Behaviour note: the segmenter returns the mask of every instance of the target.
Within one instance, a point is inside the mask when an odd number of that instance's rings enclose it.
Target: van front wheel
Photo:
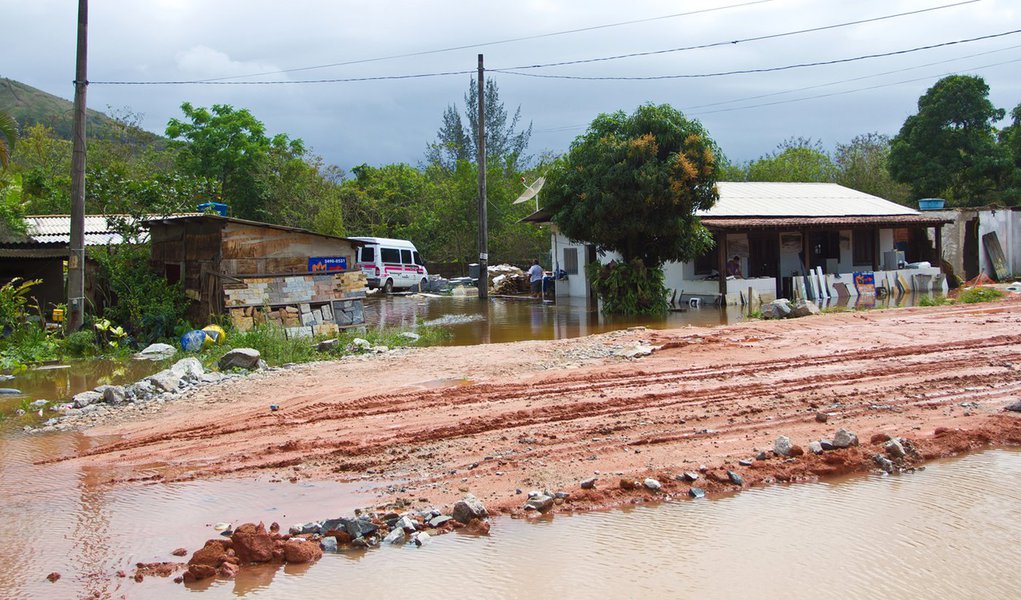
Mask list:
[[[393,294],[393,289],[394,287],[392,279],[387,279],[383,287],[383,292],[387,295]]]
[[[428,287],[428,280],[424,277],[419,283],[418,290],[421,294],[421,292],[425,292]]]

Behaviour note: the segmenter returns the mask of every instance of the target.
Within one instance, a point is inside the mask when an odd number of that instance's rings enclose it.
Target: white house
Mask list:
[[[820,299],[853,298],[873,291],[866,284],[871,281],[880,293],[900,294],[909,291],[946,291],[946,281],[940,270],[941,227],[951,221],[942,215],[929,214],[835,184],[806,183],[719,182],[720,199],[712,209],[699,214],[703,224],[714,236],[717,246],[708,254],[688,263],[668,263],[664,266],[665,282],[675,300],[735,304],[747,302],[750,288],[753,301],[769,301],[778,297]],[[604,264],[620,258],[612,253],[597,253],[593,244],[567,238],[550,222],[552,255],[555,270],[567,274],[557,285],[557,297],[592,297],[585,266],[597,260]],[[736,256],[740,264],[739,276],[719,278],[718,273],[728,273],[727,262]],[[541,209],[524,220],[539,223],[550,223],[549,214]],[[935,249],[929,244],[929,228],[934,229]]]

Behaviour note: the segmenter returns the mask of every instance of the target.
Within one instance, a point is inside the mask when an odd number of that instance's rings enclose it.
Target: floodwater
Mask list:
[[[931,464],[924,471],[897,476],[858,476],[819,483],[759,488],[719,499],[671,501],[660,505],[527,521],[497,518],[488,537],[454,534],[436,537],[423,547],[391,547],[327,555],[314,565],[246,569],[236,580],[209,580],[188,588],[154,576],[140,583],[114,575],[119,568],[131,573],[135,561],[171,560],[170,552],[181,545],[193,550],[215,534],[211,525],[219,521],[276,520],[283,524],[345,514],[368,501],[354,486],[257,481],[105,486],[103,473],[83,471],[68,463],[33,466],[31,460],[58,455],[96,443],[79,434],[4,437],[0,461],[0,598],[181,597],[198,592],[205,598],[395,598],[675,597],[694,598],[1008,598],[1021,596],[1021,580],[1016,575],[1016,543],[1021,537],[1021,451],[995,450]],[[63,575],[55,584],[44,579],[53,570]]]
[[[578,337],[641,325],[656,329],[663,329],[690,326],[708,327],[736,323],[748,318],[748,308],[739,306],[718,307],[709,305],[669,313],[664,317],[611,317],[600,314],[597,309],[576,298],[555,305],[528,298],[491,298],[488,303],[471,296],[436,296],[412,294],[390,296],[372,295],[365,302],[365,319],[371,326],[413,329],[420,324],[444,326],[453,334],[446,343],[450,345],[468,345],[541,339],[546,340]],[[923,295],[902,295],[895,298],[879,299],[857,308],[883,308],[916,305]]]

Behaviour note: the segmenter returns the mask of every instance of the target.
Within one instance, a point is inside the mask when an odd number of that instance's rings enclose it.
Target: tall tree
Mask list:
[[[847,187],[906,205],[909,199],[909,190],[906,185],[894,181],[889,172],[888,161],[891,145],[889,136],[877,133],[869,133],[855,136],[848,144],[837,144],[834,161],[837,169],[836,182]]]
[[[468,90],[464,95],[465,115],[463,119],[455,104],[448,106],[444,111],[442,124],[437,133],[437,139],[428,145],[426,159],[429,164],[440,165],[448,171],[454,171],[458,160],[476,162],[478,137],[477,132],[478,113],[477,82],[472,77]],[[521,118],[521,107],[517,108],[513,115],[509,115],[500,97],[498,85],[493,79],[487,79],[485,84],[486,130],[486,152],[488,161],[495,164],[503,164],[510,170],[522,170],[528,161],[524,153],[531,137],[532,123],[523,129],[518,129]]]
[[[1021,204],[1021,103],[1010,112],[1011,124],[1003,129],[999,135],[1001,147],[1008,153],[1012,161],[1003,178],[1004,200],[1008,203],[1015,206]]]
[[[595,243],[599,249],[618,252],[624,263],[598,272],[593,283],[603,298],[605,311],[630,313],[659,312],[666,308],[661,266],[667,260],[684,261],[699,256],[713,245],[709,234],[695,214],[712,206],[717,202],[716,178],[718,150],[699,121],[688,119],[669,105],[643,105],[629,115],[622,111],[597,116],[585,133],[572,143],[569,153],[552,164],[544,189],[545,203],[560,231],[570,238]]]
[[[892,178],[910,186],[915,197],[943,196],[957,205],[977,205],[995,199],[997,183],[1009,163],[1009,156],[996,142],[994,123],[1004,117],[1004,111],[993,106],[988,98],[989,88],[984,80],[977,76],[953,75],[941,79],[919,98],[917,114],[909,116],[892,142],[889,164]]]
[[[11,154],[18,139],[18,129],[17,124],[14,118],[6,112],[0,111],[0,169],[6,169],[10,162]]]
[[[300,156],[305,152],[301,139],[290,140],[286,134],[279,134],[271,138],[266,135],[265,126],[246,109],[237,109],[229,105],[217,104],[208,109],[185,102],[180,106],[187,120],[171,119],[166,128],[166,135],[173,140],[171,145],[178,149],[181,168],[188,174],[214,179],[219,182],[223,200],[231,206],[232,213],[237,217],[258,220],[266,219],[268,194],[261,175],[274,151]]]
[[[749,164],[747,174],[747,181],[778,182],[833,182],[836,176],[837,169],[819,141],[803,138],[789,138],[779,144],[773,152],[763,156]]]

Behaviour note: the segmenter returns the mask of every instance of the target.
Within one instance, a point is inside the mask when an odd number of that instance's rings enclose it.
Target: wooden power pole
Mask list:
[[[484,63],[483,54],[478,54],[478,122],[477,126],[478,134],[477,160],[478,166],[478,215],[479,231],[478,236],[479,258],[479,279],[478,283],[479,299],[488,300],[488,230],[487,207],[486,160],[485,104]]]
[[[72,127],[71,210],[68,268],[67,306],[69,312],[66,325],[68,331],[77,331],[83,323],[85,303],[84,294],[85,254],[84,243],[84,235],[86,135],[87,43],[88,0],[79,0],[78,8],[77,48],[75,80],[74,115]]]

